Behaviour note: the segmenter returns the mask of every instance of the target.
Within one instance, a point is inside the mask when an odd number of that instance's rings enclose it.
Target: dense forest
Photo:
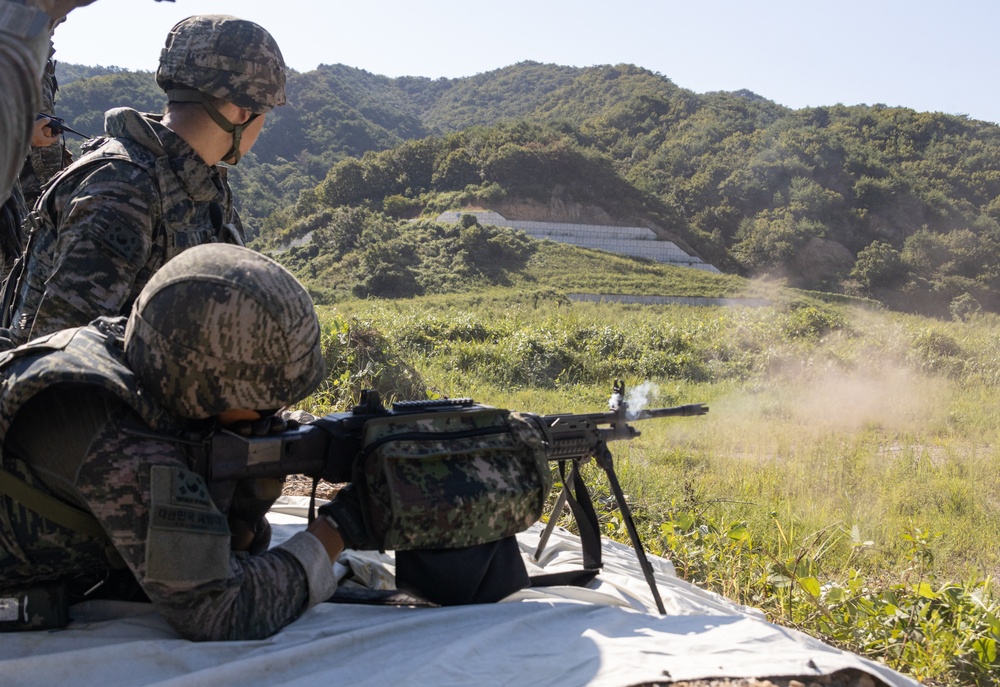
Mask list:
[[[322,65],[311,72],[290,74],[287,104],[269,116],[258,144],[232,174],[246,220],[261,247],[276,247],[316,229],[353,237],[324,258],[328,264],[356,264],[365,236],[379,236],[392,224],[399,243],[427,241],[430,234],[455,244],[445,228],[408,233],[402,220],[433,217],[444,209],[484,206],[516,219],[558,219],[561,212],[603,224],[643,225],[697,253],[728,273],[784,279],[788,285],[875,298],[894,308],[947,317],[1000,307],[1000,126],[963,117],[876,105],[838,105],[792,110],[747,91],[698,94],[677,86],[664,76],[630,65],[578,68],[527,62],[462,79],[388,78],[341,65]],[[56,111],[81,132],[98,133],[103,110],[122,105],[157,111],[165,101],[150,73],[59,64],[61,87]],[[412,260],[414,250],[385,252],[378,263],[388,269],[394,260]],[[308,255],[319,258],[323,246],[312,246]]]

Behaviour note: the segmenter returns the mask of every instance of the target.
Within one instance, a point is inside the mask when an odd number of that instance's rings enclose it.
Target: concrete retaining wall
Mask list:
[[[493,211],[447,211],[438,216],[437,221],[455,223],[460,222],[463,215],[474,215],[479,223],[518,229],[537,239],[544,239],[636,257],[650,259],[660,263],[696,268],[716,273],[721,271],[698,258],[687,253],[672,242],[659,240],[654,231],[643,227],[622,227],[616,226],[510,220]]]

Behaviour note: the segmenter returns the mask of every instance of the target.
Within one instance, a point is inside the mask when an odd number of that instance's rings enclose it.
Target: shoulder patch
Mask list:
[[[141,246],[140,237],[133,232],[128,230],[122,225],[109,225],[100,234],[100,242],[114,254],[126,261],[131,260]]]
[[[212,580],[225,579],[231,575],[229,531],[226,517],[215,508],[203,479],[198,474],[179,467],[153,466],[151,470],[150,483],[151,498],[146,549],[146,578],[152,581],[189,583],[196,584]]]

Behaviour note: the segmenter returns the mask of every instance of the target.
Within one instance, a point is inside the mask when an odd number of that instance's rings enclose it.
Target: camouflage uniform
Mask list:
[[[4,287],[5,321],[10,339],[15,346],[35,337],[70,327],[82,326],[99,315],[125,315],[150,276],[173,256],[192,246],[207,242],[222,241],[243,244],[243,232],[223,169],[208,166],[182,138],[159,123],[159,117],[121,108],[107,112],[105,124],[106,136],[53,182],[27,220],[28,245],[15,273]]]
[[[232,552],[226,516],[218,511],[201,476],[192,471],[188,445],[170,439],[204,424],[182,418],[202,417],[214,411],[201,402],[237,407],[280,406],[316,387],[323,374],[318,325],[307,294],[276,264],[248,249],[217,245],[198,247],[165,266],[150,282],[126,327],[125,318],[100,318],[90,325],[42,337],[0,356],[0,431],[4,470],[71,507],[94,516],[106,536],[95,536],[61,526],[52,510],[32,510],[22,499],[0,492],[0,587],[26,586],[56,580],[100,579],[118,557],[158,609],[184,637],[199,640],[242,639],[268,637],[311,606],[332,596],[336,585],[327,551],[313,535],[301,531],[278,548],[256,555]],[[173,382],[187,378],[200,389],[193,399],[175,398]],[[208,331],[175,335],[171,327],[188,319],[206,322]],[[193,301],[190,315],[172,305],[185,294]],[[230,352],[227,336],[236,333],[241,339]],[[142,362],[161,349],[158,365]],[[186,345],[170,347],[174,335]],[[260,339],[244,335],[259,329]],[[216,325],[233,322],[227,332]],[[203,379],[194,380],[196,365]]]
[[[13,265],[24,249],[23,222],[28,210],[34,205],[41,193],[43,185],[58,172],[72,162],[72,156],[61,142],[45,147],[31,147],[30,152],[23,166],[19,180],[15,183],[10,197],[0,209],[0,282],[11,272]],[[54,113],[54,97],[58,88],[55,73],[55,62],[50,58],[46,65],[42,86],[42,112]]]
[[[32,146],[19,178],[21,188],[27,208],[32,208],[42,193],[43,187],[55,174],[71,164],[73,156],[60,141],[49,146],[41,147]],[[55,61],[50,57],[45,68],[42,84],[42,100],[40,112],[48,114],[55,114],[55,94],[59,90],[55,72]]]
[[[49,16],[41,10],[19,3],[0,0],[0,91],[3,95],[0,99],[0,140],[0,204],[6,200],[19,173],[28,150],[35,113],[39,108],[42,70],[50,49]]]
[[[27,207],[20,184],[15,182],[9,197],[0,207],[0,281],[6,278],[23,249],[23,237],[21,229],[22,222],[27,213]]]

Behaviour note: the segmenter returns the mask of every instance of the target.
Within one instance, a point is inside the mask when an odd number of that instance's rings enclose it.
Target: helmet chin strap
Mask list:
[[[243,124],[236,124],[225,118],[204,93],[191,89],[169,89],[167,93],[169,101],[185,103],[199,103],[218,126],[228,133],[232,134],[233,141],[230,150],[220,159],[235,166],[241,158],[240,144],[243,132],[248,125],[261,115],[254,113]]]

